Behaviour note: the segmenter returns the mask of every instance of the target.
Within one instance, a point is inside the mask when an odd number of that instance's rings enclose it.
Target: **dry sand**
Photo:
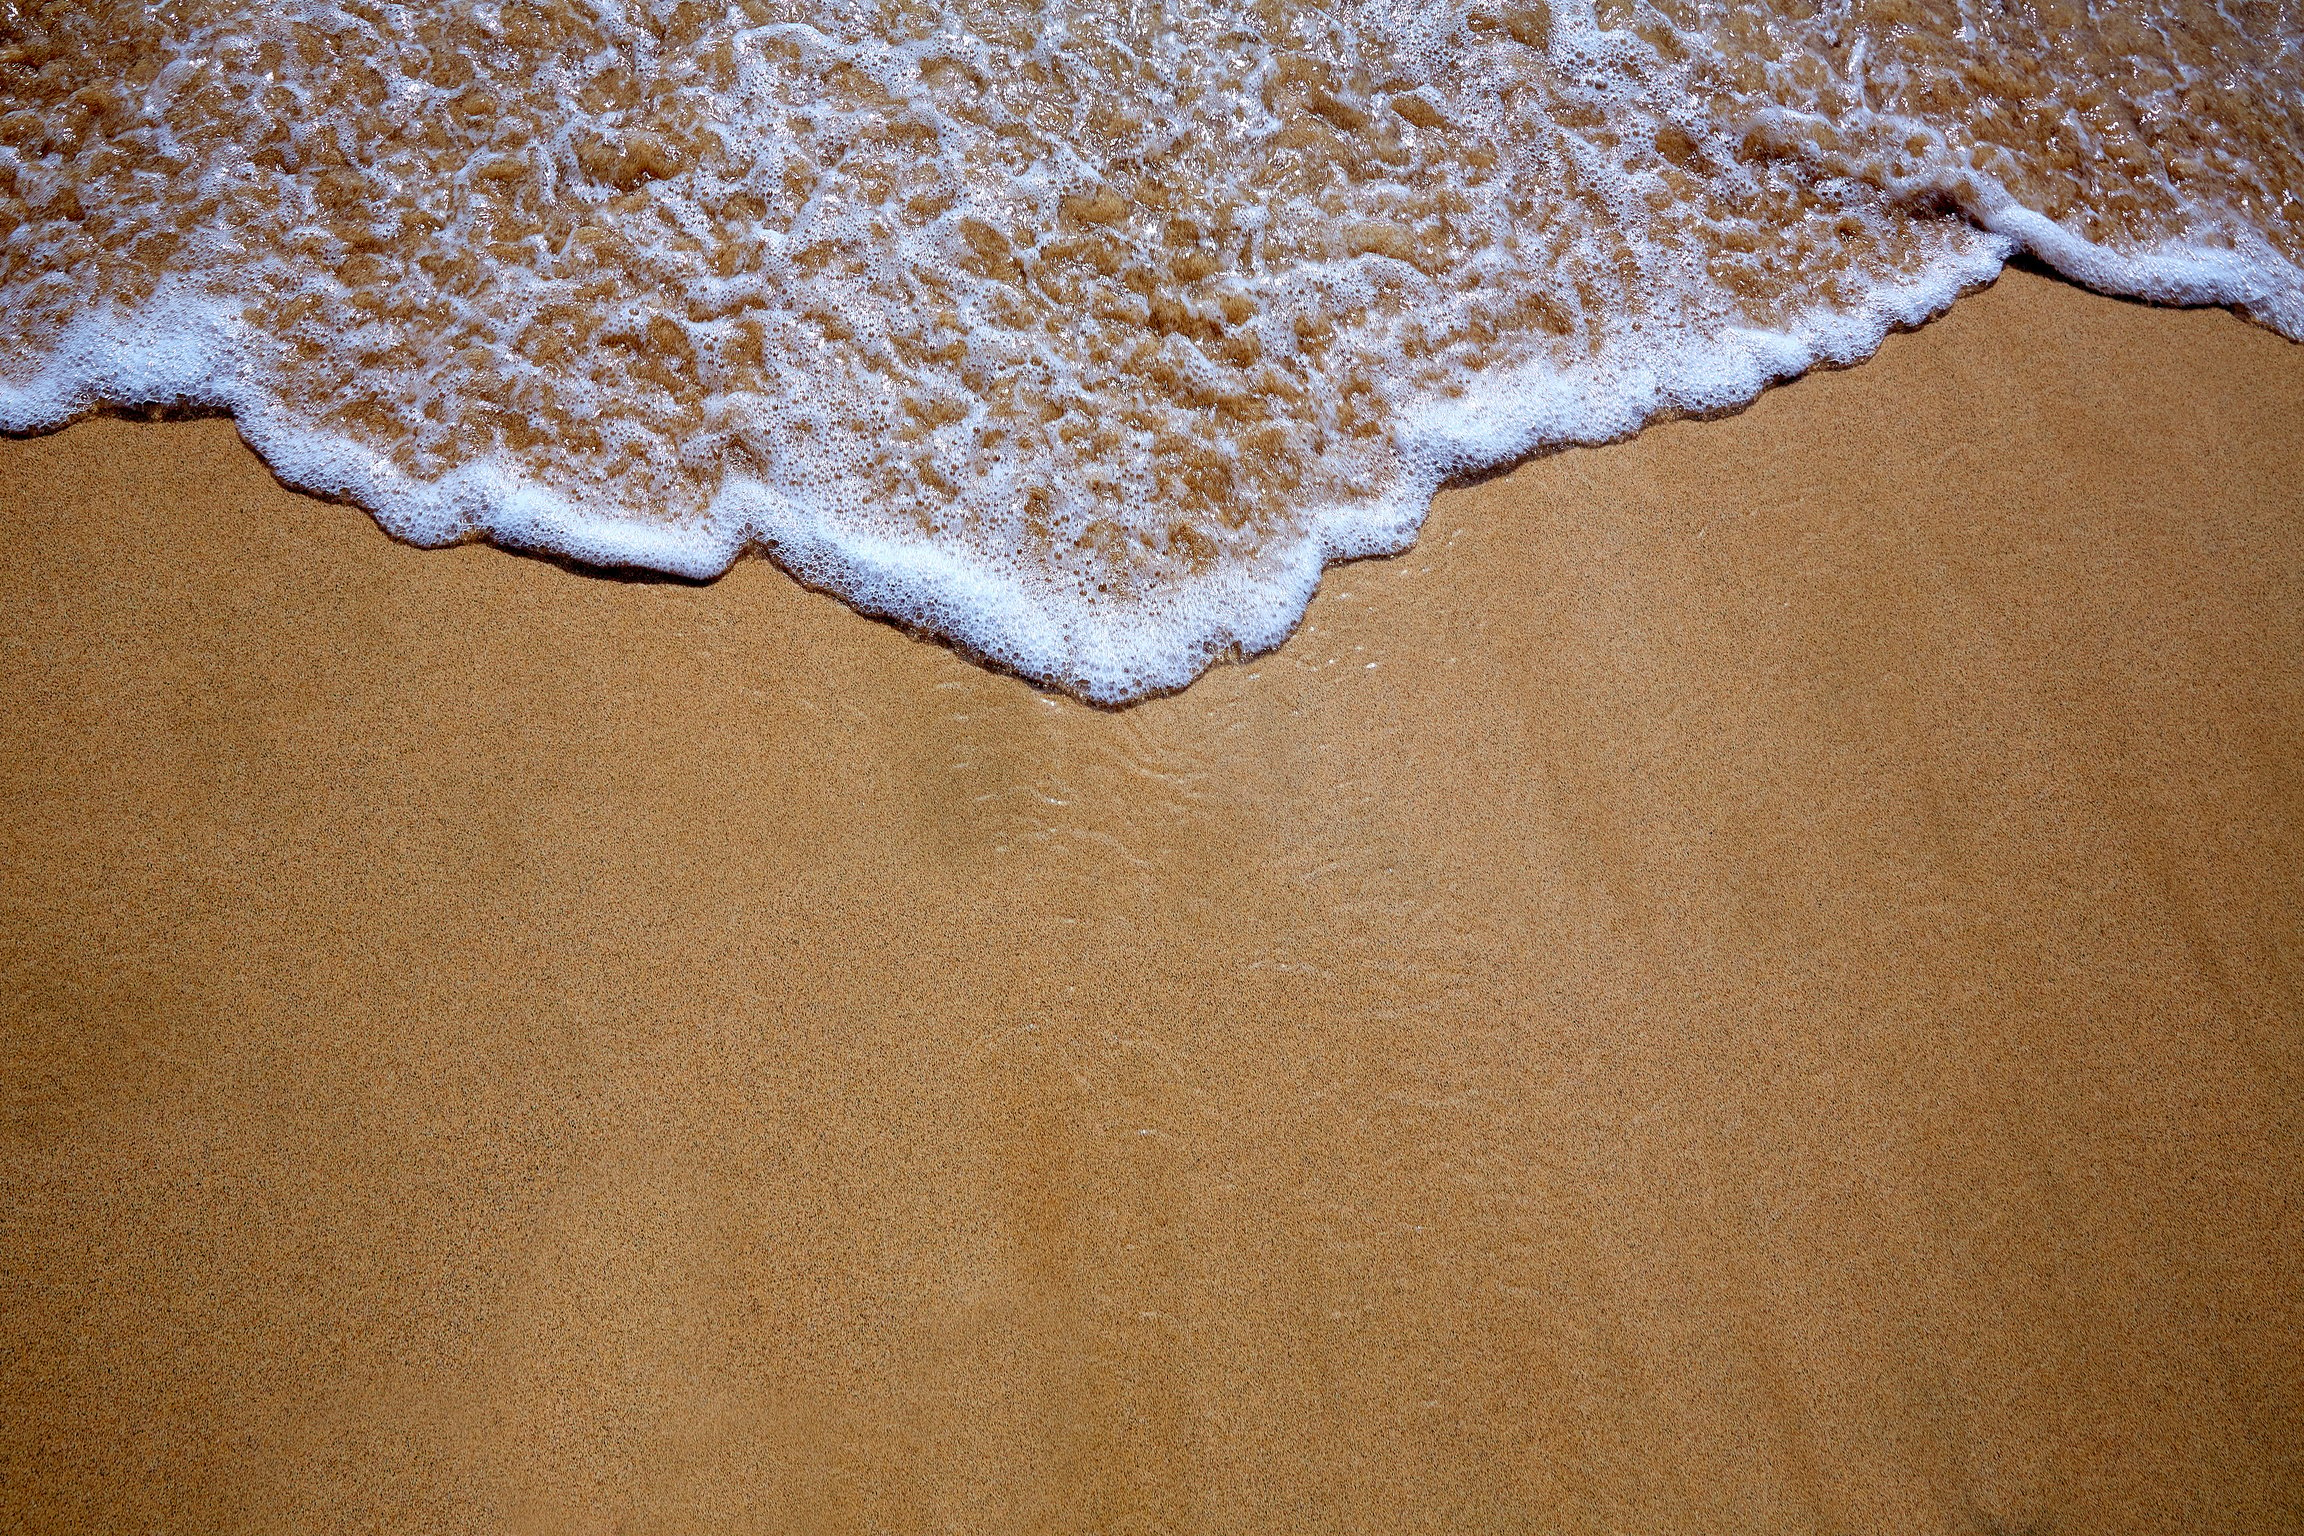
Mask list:
[[[748,564],[712,586],[603,579],[482,548],[423,554],[272,482],[225,423],[96,423],[1,447],[0,983],[5,989],[0,1527],[11,1531],[2270,1532],[2304,1518],[2304,351],[2221,313],[2156,312],[2017,273],[1864,367],[1443,497],[1411,555],[1339,570],[1284,650],[1122,714],[1043,696]]]

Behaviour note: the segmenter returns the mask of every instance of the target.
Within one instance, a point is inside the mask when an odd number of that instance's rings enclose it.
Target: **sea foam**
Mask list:
[[[1618,439],[1663,416],[1725,410],[1818,363],[1849,364],[1991,278],[2021,248],[2090,286],[2171,303],[2228,305],[2304,339],[2304,28],[2292,6],[2172,3],[1987,6],[1975,0],[1539,3],[845,3],[101,3],[9,10],[0,61],[0,429],[43,430],[103,405],[223,408],[286,481],[366,506],[393,535],[427,547],[473,539],[703,578],[758,550],[810,583],[1037,680],[1109,703],[1183,686],[1216,658],[1275,646],[1295,624],[1328,562],[1405,548],[1444,481],[1557,446]]]

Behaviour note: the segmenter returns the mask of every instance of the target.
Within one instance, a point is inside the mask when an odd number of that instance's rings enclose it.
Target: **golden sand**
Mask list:
[[[2304,910],[2304,351],[2222,313],[2152,311],[2017,274],[1859,369],[1444,496],[1411,554],[1338,571],[1282,651],[1119,714],[1035,693],[747,563],[711,586],[602,579],[479,547],[423,554],[271,481],[225,423],[95,423],[0,447],[13,559],[0,574],[0,1082],[0,1529],[32,1531],[2275,1531],[2304,1516],[2304,1142],[2298,913]]]

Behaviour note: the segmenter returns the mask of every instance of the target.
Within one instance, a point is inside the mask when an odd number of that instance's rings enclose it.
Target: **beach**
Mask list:
[[[2276,1530],[2304,1510],[2304,349],[2220,311],[2156,310],[2015,270],[1856,369],[1808,376],[1721,420],[1677,422],[1443,493],[1409,553],[1334,569],[1288,643],[1128,710],[1087,708],[854,612],[755,558],[711,584],[593,574],[477,545],[426,553],[274,480],[226,422],[102,420],[1,444],[0,990],[7,1016],[0,1178],[0,1530],[2032,1532]]]

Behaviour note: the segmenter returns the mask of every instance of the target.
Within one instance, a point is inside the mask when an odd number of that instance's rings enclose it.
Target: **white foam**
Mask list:
[[[2235,308],[2292,339],[2304,340],[2304,273],[2252,230],[2236,230],[2234,248],[2218,248],[2177,241],[2125,254],[2087,240],[2009,198],[1977,213],[1980,224],[2010,239],[2075,281],[2103,292],[2174,305],[2217,305]]]
[[[1080,696],[1113,704],[1185,686],[1216,658],[1272,648],[1295,627],[1327,563],[1405,549],[1443,482],[1554,448],[1617,440],[1664,416],[1724,412],[1819,363],[1855,363],[2028,250],[2084,284],[2165,302],[2227,304],[2304,338],[2304,278],[2278,231],[2241,216],[2247,195],[2189,205],[2118,249],[2023,204],[1994,176],[1976,124],[1913,116],[1927,70],[1868,33],[1848,51],[1809,7],[1771,14],[1778,45],[1825,61],[1757,98],[1712,76],[1708,43],[1661,52],[1639,28],[1603,28],[1589,0],[1509,14],[1383,3],[1320,11],[1185,0],[1141,38],[1098,11],[1051,11],[1023,42],[951,8],[925,33],[852,6],[776,18],[769,0],[729,13],[733,89],[708,84],[638,11],[602,11],[603,45],[489,77],[549,118],[533,143],[440,149],[438,182],[412,156],[461,100],[399,36],[315,3],[256,12],[219,0],[149,89],[159,147],[195,167],[180,269],[140,299],[89,288],[62,326],[0,350],[0,430],[51,428],[102,404],[225,409],[285,481],[367,507],[394,536],[429,547],[476,538],[587,563],[710,578],[750,550],[856,605]],[[172,137],[164,109],[218,70],[241,72],[252,134],[280,121],[262,93],[280,78],[338,145],[360,138],[438,237],[348,237],[318,214],[329,149],[300,121],[279,170]],[[282,17],[355,35],[390,78],[368,127],[334,108],[329,77],[248,63]],[[71,251],[76,225],[49,214],[64,172],[0,145],[0,166],[26,210],[10,249]],[[637,70],[696,130],[638,107],[579,104]],[[1250,489],[1179,511],[1191,448]],[[683,167],[631,177],[585,145],[648,138]],[[20,260],[0,295],[29,301],[92,265]],[[520,416],[552,427],[539,443],[482,450],[472,425]],[[341,391],[375,391],[393,429],[352,425]],[[555,354],[533,338],[569,312],[589,327]],[[125,201],[98,209],[129,230],[152,218]],[[1033,112],[1070,102],[1071,127],[1034,126]],[[759,363],[722,363],[746,325]],[[455,280],[432,275],[443,252],[471,265]]]

